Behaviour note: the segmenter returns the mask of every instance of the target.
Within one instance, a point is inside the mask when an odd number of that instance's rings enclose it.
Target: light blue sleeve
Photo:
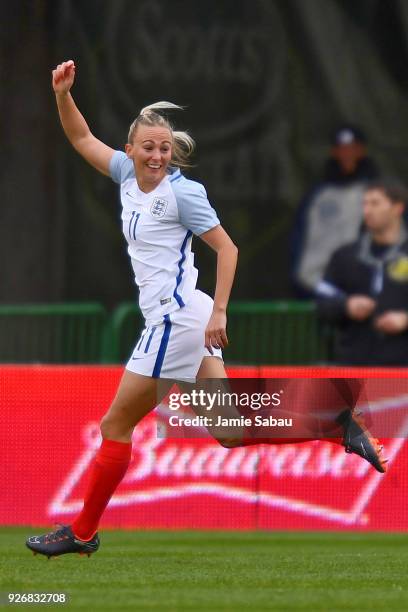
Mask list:
[[[182,179],[172,182],[173,191],[176,198],[178,209],[179,219],[183,226],[192,231],[195,235],[199,235],[217,226],[220,222],[215,211],[209,203],[204,186],[197,182],[181,177]]]
[[[113,181],[119,184],[123,182],[127,179],[135,176],[134,172],[134,168],[133,161],[127,157],[127,155],[122,151],[115,151],[111,159],[109,168],[111,177]]]

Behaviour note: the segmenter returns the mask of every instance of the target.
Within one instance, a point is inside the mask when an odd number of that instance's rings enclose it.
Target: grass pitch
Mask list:
[[[7,592],[29,593],[66,593],[69,599],[67,604],[46,605],[48,609],[128,610],[193,611],[217,612],[250,610],[305,611],[369,610],[382,611],[408,610],[408,535],[386,534],[360,534],[193,531],[102,531],[100,551],[90,558],[71,555],[49,560],[39,555],[34,557],[24,544],[26,536],[45,531],[28,528],[0,528],[0,581],[1,601],[5,602]],[[35,609],[46,606],[37,604],[4,607]]]

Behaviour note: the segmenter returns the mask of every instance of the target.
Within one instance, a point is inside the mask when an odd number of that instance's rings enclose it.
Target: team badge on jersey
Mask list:
[[[164,216],[166,212],[168,204],[168,201],[164,199],[158,197],[154,198],[154,199],[150,209],[152,216],[156,218],[160,218]]]

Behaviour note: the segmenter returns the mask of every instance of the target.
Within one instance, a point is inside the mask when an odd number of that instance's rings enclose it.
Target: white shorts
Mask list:
[[[185,306],[170,314],[164,316],[164,321],[152,325],[147,323],[138,340],[132,355],[125,368],[132,372],[155,378],[167,378],[194,382],[203,358],[212,355],[204,344],[206,327],[212,312],[213,300],[206,294],[196,289],[191,298]],[[222,359],[222,350],[213,348],[213,355]]]

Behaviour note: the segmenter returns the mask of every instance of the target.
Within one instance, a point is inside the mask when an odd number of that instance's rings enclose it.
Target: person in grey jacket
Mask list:
[[[366,189],[362,202],[364,231],[359,239],[335,251],[324,274],[316,289],[318,309],[320,316],[335,325],[337,331],[333,359],[340,364],[370,366],[408,366],[408,236],[403,217],[408,195],[406,188],[395,180],[387,179],[373,182]]]

